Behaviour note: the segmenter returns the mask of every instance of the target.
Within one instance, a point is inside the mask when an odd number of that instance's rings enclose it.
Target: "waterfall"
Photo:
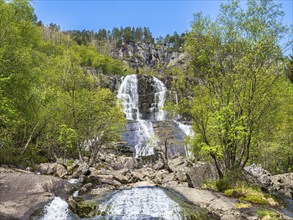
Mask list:
[[[118,98],[122,101],[124,109],[124,113],[126,114],[126,119],[131,120],[137,120],[141,117],[140,116],[138,105],[138,83],[137,76],[135,74],[129,75],[128,75],[124,78],[120,87],[118,91]]]
[[[158,79],[155,77],[153,77],[155,84],[156,93],[155,94],[155,101],[157,104],[158,111],[159,112],[155,113],[155,120],[162,121],[164,121],[166,117],[166,114],[164,110],[163,109],[164,106],[166,93],[167,89],[163,82]]]
[[[158,147],[159,140],[156,136],[153,128],[153,124],[151,120],[143,120],[145,112],[141,114],[139,107],[140,106],[138,88],[139,88],[137,75],[133,74],[122,78],[122,82],[120,87],[118,91],[117,97],[122,101],[124,112],[128,121],[127,127],[129,133],[124,135],[124,139],[134,148],[135,152],[135,157],[143,156],[154,155],[154,150],[157,145]],[[155,77],[152,77],[153,83],[154,93],[154,97],[153,102],[149,110],[151,114],[148,118],[157,121],[165,121],[167,113],[163,110],[166,98],[166,95],[168,91],[166,87],[162,81]],[[182,132],[184,136],[193,136],[192,126],[185,125],[177,121],[180,117],[178,114],[173,121]],[[185,146],[184,154],[190,154],[187,150],[188,146]],[[175,151],[171,151],[172,155],[174,152],[183,152],[175,149]],[[178,102],[177,94],[175,94],[175,101]]]
[[[45,206],[44,211],[45,213],[43,218],[41,219],[44,220],[53,220],[51,219],[58,220],[64,220],[69,219],[69,210],[67,202],[63,200],[59,197],[55,197],[53,201],[49,204]]]
[[[147,187],[140,187],[136,188],[133,188],[129,190],[123,190],[118,192],[114,194],[102,204],[100,206],[101,212],[106,211],[109,216],[120,216],[123,218],[112,218],[115,219],[129,219],[178,219],[178,220],[182,219],[180,215],[181,209],[178,204],[169,198],[163,190],[159,188]]]
[[[154,155],[154,148],[157,144],[158,141],[154,133],[152,122],[141,119],[139,110],[138,105],[139,98],[138,91],[138,80],[136,75],[132,74],[127,76],[124,78],[118,91],[118,98],[122,101],[124,109],[124,113],[126,114],[126,119],[133,121],[132,126],[133,126],[132,130],[134,130],[134,137],[131,137],[136,141],[135,150],[135,157],[142,156]]]
[[[179,128],[185,135],[187,137],[193,138],[194,134],[194,132],[191,125],[187,125],[174,120],[172,121],[177,124]],[[190,146],[189,144],[185,144],[185,152],[187,156],[192,157],[193,157],[193,155],[191,151],[190,150]]]

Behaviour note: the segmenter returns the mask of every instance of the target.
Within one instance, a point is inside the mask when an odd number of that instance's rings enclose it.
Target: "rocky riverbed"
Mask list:
[[[0,168],[0,219],[28,219],[38,209],[51,201],[57,196],[67,200],[73,212],[78,213],[79,202],[84,195],[96,196],[100,196],[115,190],[130,189],[139,186],[159,186],[171,189],[181,194],[194,204],[217,216],[221,219],[258,219],[257,214],[257,209],[264,208],[254,204],[248,208],[237,208],[238,199],[225,197],[223,194],[206,190],[202,190],[198,188],[204,180],[214,180],[218,178],[213,166],[209,164],[201,162],[192,163],[182,157],[175,157],[168,162],[168,169],[163,163],[159,161],[151,163],[144,159],[138,160],[134,158],[121,155],[110,154],[100,155],[100,162],[93,167],[89,167],[86,163],[82,163],[77,160],[66,164],[66,166],[56,163],[40,164],[35,173],[18,169],[4,168]],[[270,186],[276,186],[274,179],[278,182],[280,190],[288,189],[284,195],[290,196],[292,184],[290,182],[291,174],[285,174],[282,176],[270,176],[271,181]],[[282,219],[293,219],[288,216],[279,213]],[[276,191],[278,187],[271,187]],[[75,190],[75,196],[71,195]],[[279,179],[283,179],[281,184]],[[267,207],[269,210],[273,207]],[[74,184],[70,184],[68,180]]]

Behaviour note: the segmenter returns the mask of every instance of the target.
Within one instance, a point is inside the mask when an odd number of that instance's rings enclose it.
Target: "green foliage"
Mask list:
[[[200,14],[195,15],[191,32],[186,37],[186,50],[191,56],[189,74],[201,81],[194,91],[193,100],[185,99],[189,108],[180,108],[187,113],[191,114],[196,135],[194,139],[194,152],[199,152],[199,155],[210,156],[214,161],[221,179],[227,171],[241,169],[252,159],[251,154],[258,152],[259,135],[264,134],[274,124],[268,118],[273,117],[279,106],[274,98],[282,92],[278,86],[280,77],[285,69],[281,50],[277,41],[286,33],[287,29],[279,20],[283,15],[280,6],[276,5],[270,0],[262,1],[248,1],[245,9],[240,8],[239,1],[232,1],[227,4],[223,4],[218,19],[214,22]]]
[[[277,212],[270,210],[265,209],[261,209],[257,211],[257,213],[258,217],[262,220],[263,219],[280,220],[282,219],[280,215],[280,214],[277,213]]]
[[[93,161],[98,150],[103,144],[107,144],[119,137],[119,129],[125,124],[123,113],[114,94],[111,91],[97,87],[97,77],[91,74],[86,73],[85,67],[97,68],[99,73],[125,75],[125,67],[118,61],[98,53],[90,46],[79,46],[71,40],[69,36],[61,32],[59,27],[55,24],[45,27],[36,23],[35,15],[29,1],[24,0],[4,1],[0,0],[0,7],[0,110],[0,164],[4,163],[31,166],[36,162],[55,159],[59,157],[76,157],[78,152],[82,158],[84,151],[84,141],[94,139],[98,140],[89,149]]]
[[[254,188],[244,185],[240,186],[242,187],[236,188],[228,189],[224,191],[224,194],[229,197],[239,198],[239,199],[244,201],[253,203],[257,204],[266,205],[270,205],[274,206],[278,205],[278,203],[271,195],[261,192],[258,188]]]

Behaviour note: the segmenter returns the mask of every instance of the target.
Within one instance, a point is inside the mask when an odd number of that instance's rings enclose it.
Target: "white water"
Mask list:
[[[153,77],[155,84],[156,91],[155,96],[155,101],[157,104],[158,110],[159,111],[155,113],[155,119],[159,121],[164,121],[166,117],[166,114],[164,110],[163,111],[164,106],[166,93],[167,89],[163,82],[158,79],[155,77]]]
[[[130,120],[134,120],[138,123],[134,123],[133,125],[136,131],[135,133],[136,137],[132,137],[137,140],[137,144],[135,146],[135,157],[153,155],[154,153],[154,148],[157,144],[157,139],[155,136],[153,128],[151,121],[141,120],[140,114],[138,106],[138,83],[137,76],[134,74],[127,76],[124,78],[118,91],[118,98],[122,101],[124,109],[124,113],[126,114],[126,119]]]
[[[190,136],[190,137],[194,136],[194,132],[191,125],[187,125],[179,122],[175,122],[177,123],[179,127],[183,132],[186,136]]]
[[[140,116],[138,105],[138,83],[137,76],[135,74],[129,75],[128,75],[124,78],[120,87],[118,91],[118,98],[122,101],[124,109],[124,113],[126,114],[126,119],[131,120],[137,120],[141,117]]]
[[[129,190],[124,190],[119,192],[115,194],[108,200],[100,206],[101,211],[106,211],[107,214],[117,216],[115,215],[124,216],[120,219],[149,219],[150,217],[163,219],[170,220],[177,220],[181,219],[180,214],[181,209],[178,204],[169,198],[162,189],[156,188],[133,188]],[[140,218],[143,216],[147,217],[149,218]]]
[[[69,219],[68,212],[69,214],[69,210],[67,202],[63,200],[59,197],[55,197],[53,201],[49,204],[45,206],[44,211],[45,213],[43,218],[41,219],[44,220],[65,220]]]
[[[174,120],[175,123],[179,125],[178,126],[183,132],[186,136],[192,138],[194,136],[194,132],[191,125],[187,125]],[[190,146],[189,144],[185,144],[185,151],[187,156],[192,157],[193,154],[192,153],[190,150]]]
[[[159,140],[155,135],[152,122],[149,120],[145,120],[141,119],[141,115],[139,110],[139,106],[138,83],[137,75],[133,74],[125,77],[122,82],[117,95],[120,100],[122,100],[125,116],[126,114],[126,119],[133,121],[132,127],[134,135],[131,137],[135,142],[135,157],[153,155],[155,147],[158,145]],[[154,76],[153,78],[155,85],[155,89],[154,106],[149,109],[153,114],[153,119],[157,121],[165,121],[167,113],[163,110],[165,102],[167,89],[163,82]],[[194,134],[191,126],[183,124],[174,120],[174,121],[186,136],[192,137]],[[185,150],[187,155],[190,155],[187,148],[190,146],[186,145]],[[175,99],[178,104],[178,98],[176,93],[175,95]],[[180,118],[180,116],[177,116],[176,119]]]

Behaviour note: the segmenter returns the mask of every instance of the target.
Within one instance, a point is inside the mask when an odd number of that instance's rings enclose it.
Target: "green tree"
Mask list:
[[[33,129],[37,123],[34,116],[38,109],[37,96],[36,89],[39,77],[40,54],[36,49],[40,40],[40,34],[35,24],[35,17],[31,6],[28,1],[22,0],[17,0],[8,2],[0,0],[0,27],[1,31],[0,38],[0,128],[1,146],[10,145],[16,145],[20,147],[25,146]]]
[[[42,121],[45,125],[45,130],[42,132],[41,139],[44,145],[48,147],[48,151],[55,157],[64,156],[65,149],[73,154],[68,156],[74,156],[75,152],[79,154],[81,160],[84,154],[88,154],[91,159],[90,163],[95,163],[97,154],[101,147],[117,139],[120,135],[119,130],[124,125],[125,119],[121,108],[118,104],[116,97],[110,90],[98,88],[95,84],[96,82],[94,76],[85,73],[80,65],[81,60],[78,54],[72,50],[66,50],[63,55],[55,57],[49,62],[50,70],[46,79],[44,94],[45,103],[43,111]]]
[[[256,149],[257,135],[263,131],[265,121],[275,107],[274,97],[278,90],[274,89],[279,77],[284,71],[284,65],[282,61],[282,52],[277,42],[287,30],[279,21],[283,14],[279,5],[275,5],[272,0],[249,0],[246,9],[241,9],[238,1],[232,1],[227,4],[222,4],[220,13],[215,23],[200,14],[195,15],[191,32],[186,37],[187,44],[186,49],[191,56],[190,69],[191,74],[202,81],[196,88],[190,111],[193,119],[196,136],[194,146],[198,151],[207,153],[214,161],[221,178],[227,171],[241,169],[247,164],[252,152]]]

